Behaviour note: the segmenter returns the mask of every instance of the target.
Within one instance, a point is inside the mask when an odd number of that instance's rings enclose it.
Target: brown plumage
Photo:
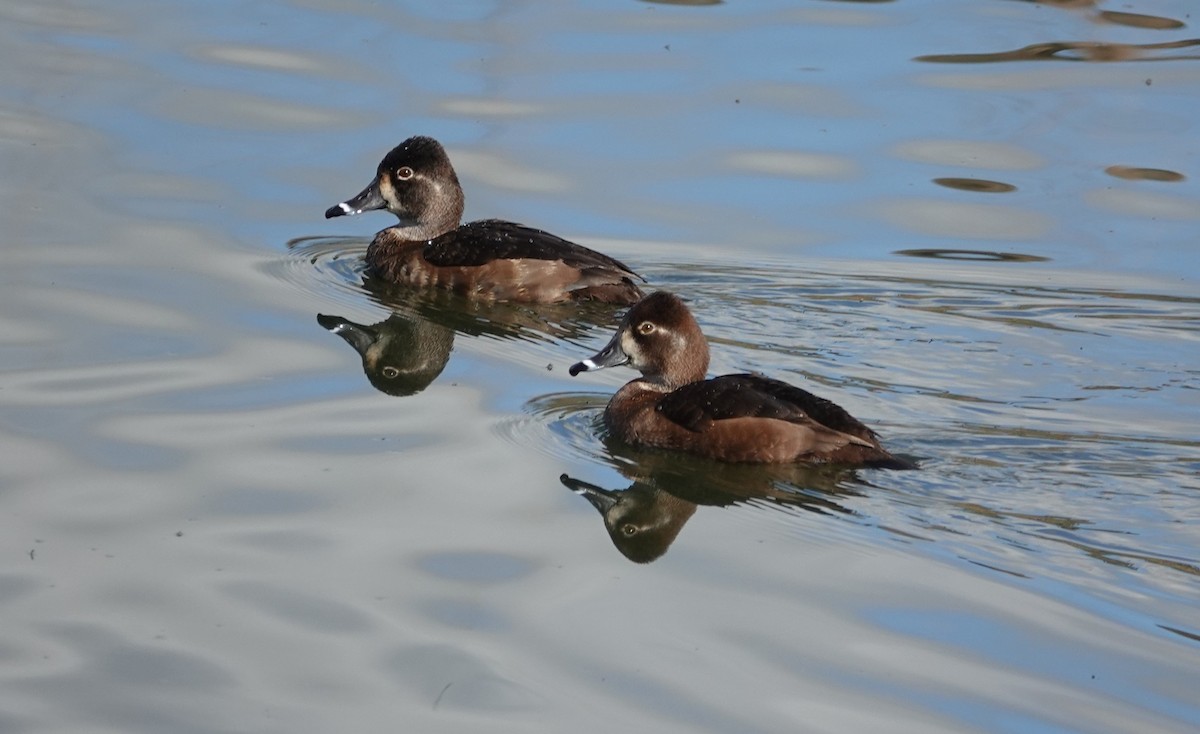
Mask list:
[[[379,164],[376,177],[360,194],[325,211],[328,218],[384,208],[399,218],[398,224],[378,232],[367,251],[366,262],[371,274],[387,282],[406,286],[447,288],[474,298],[543,303],[570,300],[593,300],[625,304],[635,303],[642,295],[637,283],[643,279],[620,261],[541,230],[506,221],[493,219],[460,224],[465,200],[457,176],[443,147],[431,137],[412,137],[389,152]]]
[[[913,463],[892,455],[881,446],[877,434],[837,405],[790,384],[755,374],[735,374],[705,379],[709,361],[708,343],[690,311],[676,295],[659,291],[644,298],[627,312],[611,342],[595,356],[571,366],[570,374],[628,363],[643,375],[622,387],[611,399],[603,415],[611,434],[628,444],[688,452],[722,461],[769,463],[795,462],[851,464],[890,468],[916,468]]]

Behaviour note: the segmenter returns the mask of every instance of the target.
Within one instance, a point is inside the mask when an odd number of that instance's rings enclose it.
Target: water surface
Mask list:
[[[1200,55],[1187,3],[892,2],[650,3],[168,3],[154,13],[122,2],[13,2],[0,9],[0,148],[5,218],[0,318],[0,730],[7,732],[445,731],[1192,732],[1199,726],[1200,438],[1200,273],[1195,256]],[[921,460],[919,472],[718,466],[613,445],[598,420],[607,396],[633,374],[615,370],[569,378],[565,369],[609,338],[611,310],[485,306],[433,294],[386,297],[362,285],[361,254],[385,215],[323,221],[321,212],[364,186],[383,152],[413,133],[444,141],[467,191],[467,216],[523,220],[606,251],[689,300],[713,346],[713,372],[759,370],[832,398],[878,430],[892,450]],[[658,523],[631,543],[621,529],[633,518]],[[364,357],[341,335],[361,328]]]

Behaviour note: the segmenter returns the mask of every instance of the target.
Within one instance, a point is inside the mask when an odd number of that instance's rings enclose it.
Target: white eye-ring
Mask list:
[[[412,178],[414,174],[413,168],[403,166],[396,170],[396,175],[399,180],[408,180]]]
[[[637,328],[638,333],[642,335],[647,335],[655,331],[656,327],[654,323],[649,321],[646,321],[639,324]]]

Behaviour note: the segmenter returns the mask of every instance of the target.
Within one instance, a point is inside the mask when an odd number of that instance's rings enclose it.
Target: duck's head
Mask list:
[[[594,356],[572,365],[569,369],[571,375],[618,365],[627,364],[640,372],[648,380],[669,389],[703,379],[708,368],[709,356],[707,342],[698,324],[682,300],[675,295],[662,290],[647,296],[632,307],[623,318],[617,332],[606,346]]]
[[[430,239],[456,228],[460,223],[464,206],[463,193],[455,172],[442,145],[432,138],[416,135],[391,150],[379,164],[375,179],[359,194],[328,209],[325,214],[326,218],[359,214],[366,211],[385,209],[398,217],[403,236],[411,240]]]

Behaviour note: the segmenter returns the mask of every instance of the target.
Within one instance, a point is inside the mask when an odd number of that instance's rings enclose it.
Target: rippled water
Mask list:
[[[1193,433],[1197,371],[1180,345],[1196,338],[1200,303],[1195,297],[1114,291],[1101,281],[1065,287],[1041,285],[1058,274],[1043,271],[1038,278],[989,271],[987,266],[933,266],[890,266],[886,274],[830,263],[800,272],[785,267],[712,270],[701,262],[683,273],[661,273],[674,289],[690,294],[718,352],[714,372],[748,368],[769,372],[838,399],[883,432],[893,450],[922,458],[922,474],[865,472],[887,500],[863,505],[861,519],[874,525],[891,523],[951,548],[956,556],[1023,576],[1043,553],[1057,557],[1055,567],[1036,570],[1065,581],[1096,559],[1130,568],[1152,564],[1195,575],[1195,530],[1181,520],[1193,513],[1200,446]],[[604,397],[558,395],[531,401],[529,412],[562,428],[528,438],[533,445],[564,445],[559,454],[589,453],[588,431],[565,406],[593,412]],[[1130,362],[1128,340],[1139,343],[1136,365]]]
[[[0,148],[5,219],[0,305],[0,731],[635,731],[1192,732],[1199,726],[1200,602],[1200,262],[1196,258],[1200,49],[1186,3],[1043,2],[497,3],[375,5],[315,2],[171,3],[150,14],[132,3],[12,3],[0,10]],[[446,294],[388,291],[364,280],[361,256],[384,215],[322,221],[321,212],[362,187],[384,150],[417,132],[445,141],[468,193],[468,216],[524,220],[610,253],[689,301],[713,347],[713,372],[759,370],[835,400],[881,433],[886,447],[920,462],[919,472],[730,466],[620,446],[605,435],[599,413],[629,370],[568,376],[566,367],[606,341],[617,313],[608,307],[476,305]]]

